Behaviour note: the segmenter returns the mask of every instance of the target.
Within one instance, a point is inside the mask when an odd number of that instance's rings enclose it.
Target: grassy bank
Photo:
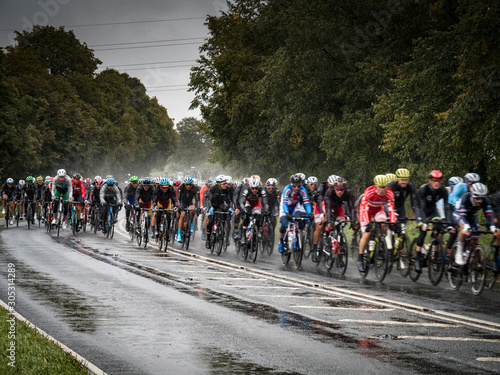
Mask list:
[[[27,324],[18,320],[15,321],[15,325],[10,321],[13,317],[8,311],[0,306],[0,340],[1,344],[0,361],[0,374],[89,374],[89,370],[68,353],[64,352],[61,348],[38,332]],[[14,357],[10,357],[11,342],[15,343]],[[14,367],[8,364],[14,364]]]

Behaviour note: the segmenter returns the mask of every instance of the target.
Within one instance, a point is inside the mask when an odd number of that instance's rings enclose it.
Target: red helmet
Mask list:
[[[442,175],[443,175],[441,171],[437,170],[432,170],[429,174],[429,179],[442,179]]]
[[[91,183],[91,179],[90,178],[86,178],[84,182],[90,184]]]
[[[180,184],[180,182],[181,181],[177,180],[174,182],[174,186],[178,187]]]

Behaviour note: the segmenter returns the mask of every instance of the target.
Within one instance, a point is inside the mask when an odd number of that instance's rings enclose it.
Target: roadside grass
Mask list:
[[[6,309],[0,306],[0,341],[2,350],[0,353],[0,374],[60,374],[67,375],[92,373],[72,356],[24,322],[16,320],[15,325],[15,339],[9,338],[11,323],[7,321],[13,317]],[[15,362],[12,362],[9,358],[10,353],[8,351],[11,345],[11,341],[15,342]],[[14,363],[14,367],[8,364]]]

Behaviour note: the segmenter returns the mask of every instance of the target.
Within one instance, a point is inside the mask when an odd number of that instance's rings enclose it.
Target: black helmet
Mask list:
[[[295,174],[291,176],[290,180],[291,184],[302,184],[303,181],[300,175],[299,174]]]

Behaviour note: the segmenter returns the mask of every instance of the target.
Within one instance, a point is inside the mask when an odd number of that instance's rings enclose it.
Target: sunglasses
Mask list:
[[[346,189],[342,188],[335,188],[335,190],[341,192],[339,191],[343,191]]]
[[[192,184],[190,183],[185,183],[185,186],[192,186]]]
[[[399,180],[405,182],[409,181],[409,178],[399,178]]]
[[[167,189],[170,187],[168,186],[161,186],[162,189]]]
[[[298,189],[302,186],[300,185],[292,185],[292,188],[294,189]]]
[[[225,182],[222,182],[221,185],[227,185],[229,183]]]
[[[259,190],[259,188],[257,187],[252,187],[251,190]]]

